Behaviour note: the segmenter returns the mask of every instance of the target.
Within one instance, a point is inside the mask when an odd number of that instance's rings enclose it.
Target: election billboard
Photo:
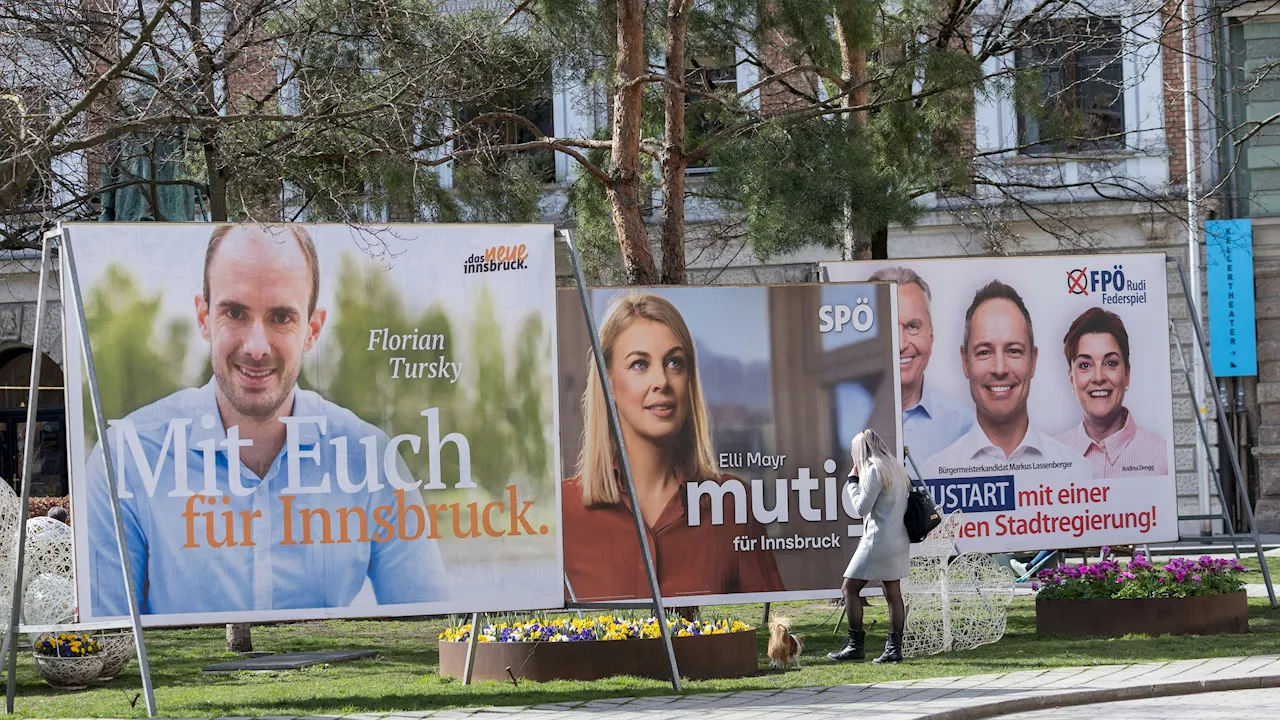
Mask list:
[[[94,223],[63,225],[71,241],[120,497],[124,533],[143,624],[150,626],[555,608],[563,605],[557,417],[553,227],[547,226]],[[82,621],[112,620],[129,615],[103,454],[90,403],[77,314],[62,282],[77,594]],[[64,252],[61,276],[71,277]]]
[[[1146,254],[885,260],[823,263],[825,278],[833,282],[878,281],[897,282],[903,438],[915,467],[944,512],[963,510],[959,549],[986,552],[1020,551],[1177,540],[1178,533],[1165,255]]]
[[[838,597],[841,579],[864,528],[846,489],[851,464],[850,439],[867,427],[877,430],[891,450],[901,451],[894,293],[889,284],[850,283],[825,285],[604,288],[588,290],[621,429],[661,593],[670,606]],[[584,602],[649,599],[650,592],[628,493],[617,471],[621,461],[609,427],[608,411],[577,289],[561,289],[558,298],[562,491],[566,600]]]

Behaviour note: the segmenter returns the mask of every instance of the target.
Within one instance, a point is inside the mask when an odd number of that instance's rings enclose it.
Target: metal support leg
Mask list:
[[[633,511],[633,519],[651,593],[653,606],[668,661],[673,688],[678,692],[683,689],[672,644],[654,564],[649,548],[646,530],[623,437],[621,431],[618,413],[599,338],[598,329],[593,318],[576,245],[566,231],[562,236],[569,249],[580,298],[592,345],[594,359],[609,413],[609,423],[619,454],[621,470]]]
[[[99,440],[103,448],[102,457],[105,467],[105,476],[112,502],[111,507],[120,555],[126,594],[144,691],[148,717],[156,717],[156,708],[148,659],[141,622],[136,588],[133,581],[135,569],[132,568],[120,505],[118,477],[114,463],[113,453],[109,449],[109,433],[98,384],[91,344],[69,230],[63,229],[61,251],[65,255],[67,272],[63,279],[71,291],[72,301],[78,322],[82,352],[86,365],[92,408]]]
[[[1236,559],[1240,559],[1239,547],[1236,539],[1234,525],[1227,507],[1219,469],[1206,452],[1207,463],[1210,474],[1213,478],[1217,491],[1224,528],[1227,532],[1231,540]],[[1176,326],[1171,320],[1169,324],[1178,352],[1183,371],[1189,384],[1191,380],[1190,371]],[[1210,447],[1208,432],[1203,418],[1198,411],[1195,415],[1202,441],[1206,449]]]
[[[468,640],[467,653],[462,681],[462,685],[470,685],[474,668],[474,661],[478,644],[478,638],[480,629],[479,624],[479,613],[472,613],[470,617],[471,630]]]
[[[1248,500],[1248,490],[1243,484],[1243,473],[1234,447],[1229,445],[1229,454],[1238,490],[1245,499],[1244,506],[1256,552],[1267,589],[1271,608],[1280,607],[1272,582],[1264,553],[1257,530],[1256,523],[1251,504]],[[1191,319],[1199,350],[1209,377],[1213,377],[1212,366],[1199,316],[1194,310],[1194,304],[1190,304],[1192,310]],[[1175,262],[1189,305],[1192,301],[1192,293],[1180,258],[1166,258]],[[1220,427],[1227,427],[1226,414],[1220,396],[1216,391],[1212,395]]]
[[[34,459],[34,439],[38,433],[35,428],[39,395],[40,373],[42,362],[42,343],[45,322],[47,270],[50,261],[51,237],[46,234],[43,239],[39,272],[39,279],[26,422],[23,444],[17,553],[9,624],[3,645],[8,661],[6,708],[7,714],[13,714],[16,690],[17,631],[23,600],[23,582],[27,520]]]

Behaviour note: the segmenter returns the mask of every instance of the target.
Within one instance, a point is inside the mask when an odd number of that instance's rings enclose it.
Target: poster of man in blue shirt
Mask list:
[[[902,401],[904,438],[914,461],[919,464],[967,433],[975,421],[974,411],[935,387],[936,383],[926,383],[925,371],[929,364],[934,346],[934,329],[931,309],[932,293],[926,281],[913,269],[901,266],[891,266],[876,271],[867,278],[869,282],[893,282],[898,284],[898,319],[900,327],[900,354],[899,367]],[[914,477],[915,471],[913,466],[910,470]]]
[[[182,312],[175,298],[182,287],[200,288],[188,297],[194,333],[209,351],[198,381],[130,411],[107,409],[109,445],[118,481],[122,517],[139,610],[150,625],[187,621],[222,622],[447,612],[477,591],[447,569],[446,559],[503,577],[502,561],[517,548],[548,566],[558,566],[558,540],[552,524],[531,517],[557,514],[553,498],[538,497],[535,471],[531,490],[510,472],[487,487],[484,460],[473,461],[473,443],[486,441],[477,430],[460,427],[470,412],[437,400],[464,394],[462,351],[448,352],[455,335],[388,326],[370,287],[400,285],[449,310],[466,304],[446,296],[453,276],[463,277],[466,252],[437,273],[440,283],[426,282],[427,250],[420,242],[399,280],[375,269],[361,282],[353,281],[350,266],[373,266],[361,255],[333,257],[346,242],[315,243],[306,226],[207,225],[201,279],[187,266],[183,282],[153,281],[152,287],[169,287],[171,315]],[[94,442],[84,461],[81,504],[87,534],[77,547],[81,616],[99,619],[129,615],[101,443]],[[130,356],[127,343],[114,341],[101,309],[87,313],[96,356],[103,345],[104,365],[119,367]],[[341,386],[360,414],[321,393]],[[126,239],[113,252],[86,250],[91,260],[129,254]],[[534,579],[529,597],[508,597],[507,603],[540,606]],[[337,326],[322,298],[349,307]],[[408,396],[408,419],[387,419],[401,410],[387,405]],[[91,264],[101,294],[111,273]],[[560,584],[555,572],[545,572],[548,599]],[[349,309],[358,300],[371,309],[358,317]],[[527,392],[552,398],[550,384]],[[491,281],[483,276],[465,283],[487,288]],[[85,408],[86,437],[92,431],[93,415]],[[322,277],[322,265],[339,278]]]
[[[343,607],[351,603],[368,577],[380,605],[443,599],[443,569],[435,540],[407,539],[403,528],[382,531],[383,542],[334,542],[332,527],[313,528],[339,520],[337,509],[357,498],[371,525],[378,505],[396,508],[403,523],[407,506],[423,508],[420,493],[393,487],[384,470],[369,479],[381,489],[358,493],[322,492],[325,484],[362,479],[370,453],[367,438],[376,438],[379,466],[387,435],[315,393],[296,387],[303,359],[325,327],[326,311],[316,306],[320,277],[314,244],[304,228],[291,226],[281,234],[260,226],[220,226],[212,235],[205,256],[203,294],[193,302],[200,335],[209,345],[214,377],[203,387],[181,390],[112,423],[124,447],[124,463],[117,462],[122,509],[140,612],[150,614]],[[128,615],[100,444],[88,461],[96,607],[101,614]],[[345,468],[339,468],[336,438],[346,438]],[[150,487],[166,489],[147,497]]]

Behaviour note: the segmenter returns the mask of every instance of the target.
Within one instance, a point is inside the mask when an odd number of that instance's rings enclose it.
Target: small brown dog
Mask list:
[[[770,620],[770,637],[767,651],[771,668],[781,667],[786,668],[793,664],[798,668],[800,667],[800,657],[803,647],[803,637],[794,636],[790,632],[790,620],[784,617],[777,617]]]

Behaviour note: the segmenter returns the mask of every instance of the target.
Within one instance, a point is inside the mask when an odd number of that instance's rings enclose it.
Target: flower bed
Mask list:
[[[592,680],[618,675],[630,675],[663,679],[668,678],[667,661],[656,618],[639,620],[610,616],[591,618],[534,619],[520,622],[483,625],[478,635],[472,680],[510,681],[512,677],[536,681],[563,679]],[[667,622],[681,675],[690,679],[732,678],[755,674],[757,667],[756,629],[737,620],[693,621],[669,617]],[[440,633],[440,674],[460,678],[463,674],[472,626],[465,624]]]
[[[1248,633],[1247,595],[1244,591],[1242,577],[1246,569],[1233,559],[1216,559],[1204,556],[1197,560],[1176,557],[1157,567],[1139,552],[1130,563],[1122,564],[1111,557],[1109,548],[1103,548],[1104,559],[1096,564],[1083,566],[1065,565],[1037,574],[1037,632],[1044,634],[1115,637],[1131,635]]]

